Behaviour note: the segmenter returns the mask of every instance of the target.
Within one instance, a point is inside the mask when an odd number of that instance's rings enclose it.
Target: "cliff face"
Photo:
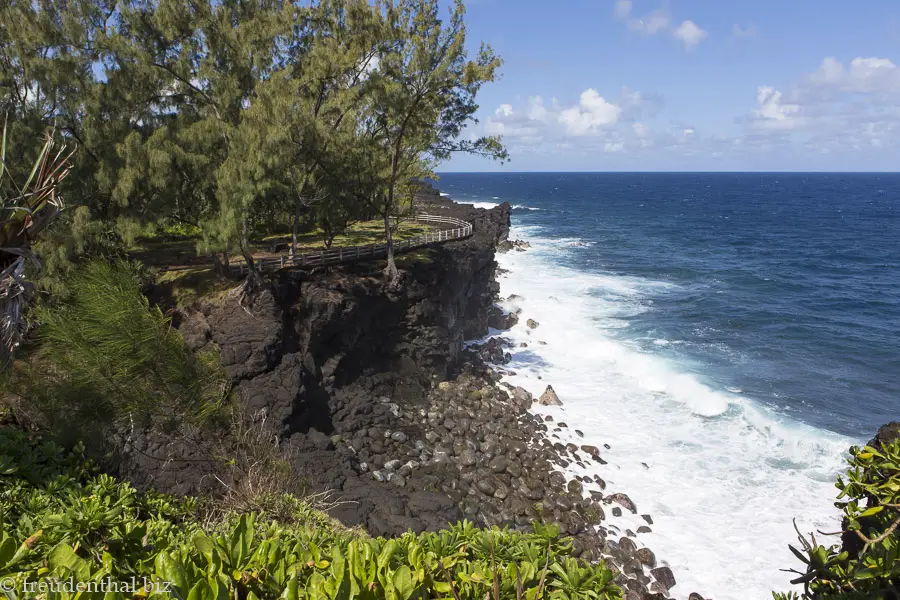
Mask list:
[[[284,434],[305,433],[312,427],[327,434],[333,430],[329,414],[342,408],[330,402],[343,389],[354,386],[399,401],[416,402],[435,380],[447,380],[458,366],[464,340],[487,334],[487,318],[496,293],[494,249],[508,234],[509,208],[505,205],[492,210],[466,209],[452,204],[433,208],[473,222],[475,234],[466,240],[433,247],[424,255],[410,257],[398,288],[387,289],[375,263],[317,273],[284,273],[270,291],[263,293],[247,311],[232,301],[189,314],[179,327],[194,349],[214,342],[219,348],[222,361],[236,385],[237,392],[251,410],[266,410],[272,421],[283,425]]]
[[[475,224],[471,238],[436,246],[414,255],[397,257],[403,273],[399,287],[387,289],[375,262],[309,273],[285,272],[249,306],[241,308],[235,298],[181,314],[179,328],[195,350],[215,343],[240,399],[250,414],[267,419],[296,450],[294,466],[314,491],[333,490],[357,504],[351,512],[339,515],[346,521],[362,523],[379,534],[444,524],[456,515],[454,503],[439,493],[415,492],[410,495],[360,474],[358,464],[342,445],[335,446],[333,436],[373,425],[388,425],[396,415],[398,405],[407,408],[421,404],[434,383],[452,377],[459,367],[464,340],[484,336],[496,292],[494,252],[497,245],[508,237],[510,209],[507,203],[490,211],[442,201],[438,196],[425,199],[426,212],[463,218]],[[138,485],[181,493],[202,490],[209,467],[190,443],[133,434],[121,461],[120,471]]]

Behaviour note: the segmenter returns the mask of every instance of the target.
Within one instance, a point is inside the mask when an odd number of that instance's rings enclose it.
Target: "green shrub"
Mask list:
[[[371,538],[342,528],[323,515],[290,523],[274,520],[264,513],[233,514],[213,523],[205,519],[202,502],[153,494],[138,494],[128,485],[96,473],[77,456],[64,454],[55,445],[32,439],[18,431],[0,430],[0,463],[8,466],[0,481],[0,579],[22,590],[26,581],[125,582],[131,581],[171,582],[170,594],[159,587],[147,595],[151,598],[223,599],[227,598],[390,599],[428,598],[536,600],[540,598],[620,600],[623,593],[612,582],[614,573],[602,565],[589,565],[571,557],[572,539],[559,537],[558,529],[536,525],[533,534],[495,528],[483,531],[464,521],[438,533],[405,534],[395,539]],[[43,472],[41,480],[26,478],[14,464],[28,456]],[[48,598],[101,598],[101,594],[61,592]],[[125,599],[125,593],[108,593],[104,598]]]
[[[137,269],[125,262],[92,261],[80,268],[71,279],[71,299],[57,306],[43,306],[35,312],[40,324],[36,332],[36,349],[27,362],[18,363],[8,383],[9,389],[22,400],[21,404],[56,425],[90,424],[92,428],[128,419],[142,422],[152,417],[201,423],[222,404],[227,391],[228,379],[214,352],[194,354],[158,307],[151,307],[140,289]]]
[[[791,551],[806,565],[805,572],[790,570],[800,576],[791,582],[804,585],[804,593],[773,594],[777,600],[900,600],[900,536],[897,529],[900,524],[900,439],[889,443],[850,449],[849,468],[846,477],[838,477],[836,485],[840,492],[836,506],[843,511],[843,543],[826,547],[818,544],[814,535],[808,540],[800,534],[801,549],[790,546]]]

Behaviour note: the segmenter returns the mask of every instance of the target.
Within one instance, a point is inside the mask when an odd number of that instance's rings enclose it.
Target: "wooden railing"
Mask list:
[[[370,244],[362,246],[343,247],[292,255],[286,252],[277,257],[253,259],[259,271],[272,271],[289,268],[301,269],[384,258],[387,253],[387,244]],[[412,238],[394,242],[393,246],[395,255],[401,253],[433,244],[466,238],[472,234],[473,225],[463,220],[450,217],[422,214],[418,214],[410,220],[426,224],[451,227],[428,232]],[[248,271],[246,262],[242,257],[231,261],[231,269],[243,275]]]

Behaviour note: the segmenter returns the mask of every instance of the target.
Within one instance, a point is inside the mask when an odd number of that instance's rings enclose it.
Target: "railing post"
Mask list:
[[[281,265],[281,269],[285,267],[285,256],[282,254],[280,258]]]
[[[342,262],[343,262],[343,248],[340,248],[339,251],[339,261]]]
[[[325,260],[325,251],[324,248],[321,252],[321,264],[324,266],[326,264]]]

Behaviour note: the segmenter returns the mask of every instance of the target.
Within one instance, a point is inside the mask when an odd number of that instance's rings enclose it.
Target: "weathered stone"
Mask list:
[[[624,508],[630,511],[635,514],[637,513],[636,507],[629,497],[622,493],[615,493],[606,497],[605,500],[606,503],[610,503],[615,502],[619,504]]]
[[[656,567],[656,558],[654,554],[650,549],[646,548],[639,548],[634,554],[635,558],[642,564],[646,566],[651,569]]]
[[[387,461],[384,465],[384,469],[390,471],[394,471],[398,469],[402,464],[399,459],[392,459],[394,460]]]
[[[528,319],[526,322],[527,326],[531,329],[535,329],[539,326],[539,322],[538,322],[533,319]]]
[[[580,445],[580,449],[591,456],[595,456],[599,455],[599,450],[597,447],[590,445]]]
[[[399,443],[407,442],[408,437],[404,432],[397,431],[391,434],[391,439]]]
[[[668,591],[677,584],[673,573],[670,568],[665,566],[663,567],[659,567],[651,570],[651,573],[656,581],[662,584]]]
[[[488,466],[493,472],[498,474],[502,473],[506,470],[507,464],[506,458],[501,455],[495,457],[489,462]]]
[[[486,495],[491,496],[495,493],[496,489],[494,485],[486,478],[479,478],[476,483],[477,489]]]
[[[562,403],[554,390],[549,384],[545,390],[537,400],[538,404],[546,406],[562,406]]]

